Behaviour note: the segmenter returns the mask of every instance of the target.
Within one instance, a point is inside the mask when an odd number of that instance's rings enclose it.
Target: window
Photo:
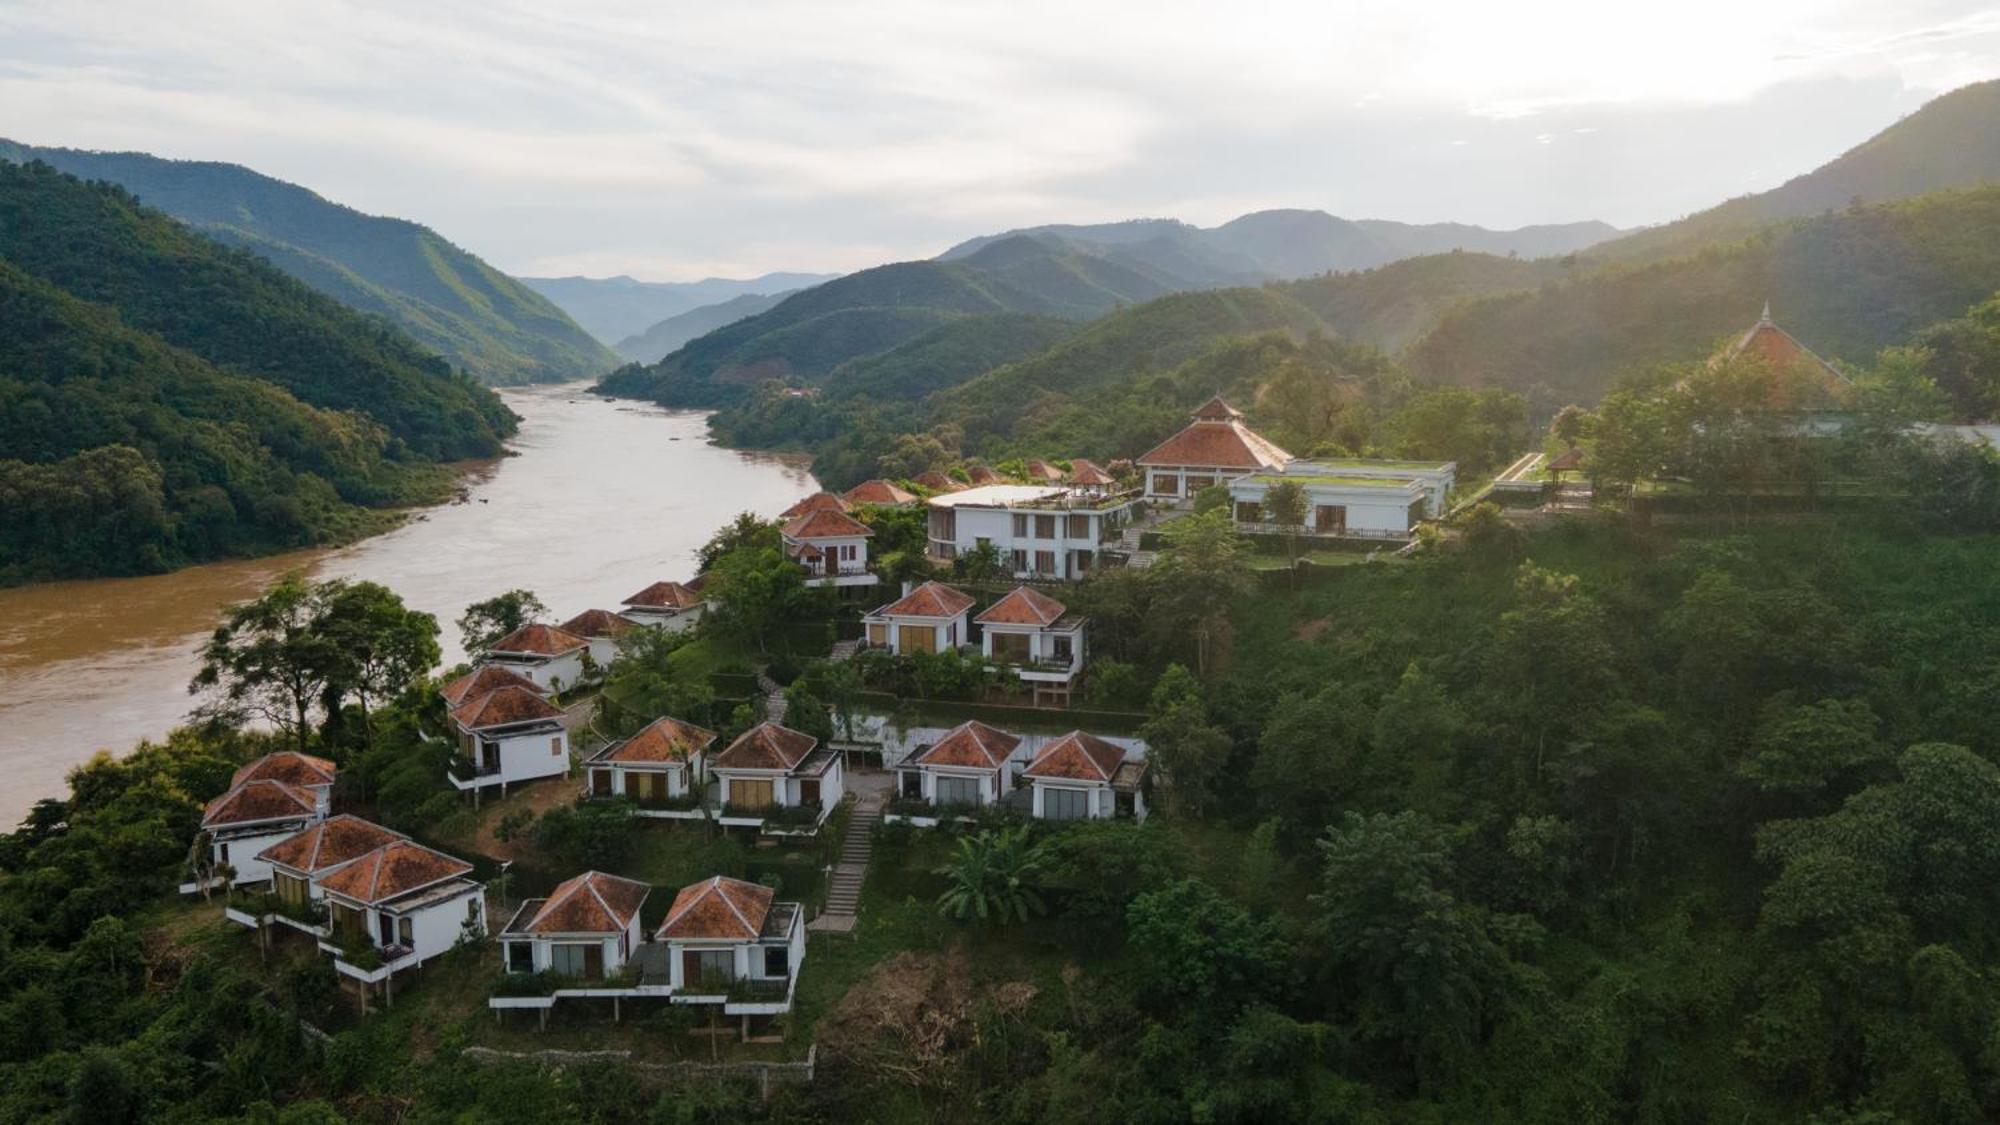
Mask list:
[[[1078,551],[1072,553],[1072,566],[1074,571],[1079,574],[1089,570],[1092,558],[1092,552],[1086,551]]]
[[[1059,663],[1067,665],[1072,661],[1072,638],[1068,635],[1057,635],[1050,638],[1053,644],[1052,659]]]
[[[403,916],[398,919],[397,929],[398,943],[407,948],[414,946],[414,919],[408,916]]]
[[[1044,787],[1042,791],[1042,815],[1045,819],[1058,820],[1069,820],[1086,819],[1089,815],[1089,791],[1084,789]]]
[[[938,651],[935,627],[931,625],[899,626],[898,635],[899,651],[906,654],[915,652],[932,653]]]
[[[1028,538],[1028,516],[1021,514],[1013,514],[1012,519],[1012,532],[1014,539]]]
[[[1235,507],[1235,518],[1240,523],[1261,523],[1261,503],[1249,501],[1238,501]]]
[[[701,950],[687,952],[684,964],[684,971],[689,977],[691,983],[699,987],[724,987],[735,979],[735,958],[732,950]]]
[[[1052,515],[1036,515],[1035,520],[1035,538],[1045,540],[1055,539],[1056,535],[1056,517]]]
[[[884,623],[868,623],[867,628],[867,640],[870,646],[882,646],[888,643],[888,625]]]
[[[550,739],[550,750],[552,756],[561,756],[564,752],[563,737],[557,736]]]
[[[782,979],[788,976],[789,970],[788,948],[781,946],[771,946],[764,949],[764,977]]]
[[[307,884],[305,880],[297,876],[282,872],[275,872],[274,879],[277,895],[280,901],[290,906],[302,906],[306,903],[308,896]]]
[[[1314,514],[1314,527],[1318,532],[1328,534],[1344,534],[1346,526],[1346,507],[1341,505],[1317,505]]]
[[[935,804],[942,806],[959,805],[976,805],[980,803],[983,786],[982,779],[969,777],[941,776],[936,779]]]
[[[1025,572],[1028,568],[1028,560],[1026,551],[1022,549],[1015,549],[1010,552],[1012,569],[1016,573]]]
[[[528,973],[534,971],[532,942],[507,942],[506,947],[506,959],[507,971],[515,973]]]
[[[1090,523],[1090,516],[1074,514],[1067,517],[1068,528],[1067,533],[1067,538],[1088,540],[1091,536]]]
[[[558,975],[576,978],[585,976],[587,968],[587,947],[581,944],[552,944],[550,948],[550,971]]]
[[[1037,550],[1035,554],[1035,573],[1039,575],[1051,575],[1056,573],[1056,557],[1055,552],[1046,550]]]
[[[1173,496],[1179,495],[1178,478],[1170,474],[1153,474],[1151,490],[1154,495]]]
[[[989,629],[987,635],[991,638],[992,658],[1002,662],[1024,663],[1029,659],[1030,639],[1026,634],[997,632]]]
[[[729,781],[728,794],[730,803],[748,809],[765,809],[773,804],[773,783],[769,780],[757,780],[736,779]]]
[[[988,537],[980,536],[975,538],[975,549],[983,551],[992,546],[992,540]]]
[[[1186,491],[1191,496],[1215,484],[1214,476],[1190,476],[1186,478]]]

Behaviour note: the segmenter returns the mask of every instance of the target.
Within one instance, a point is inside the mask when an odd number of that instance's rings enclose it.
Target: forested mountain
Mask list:
[[[253,255],[212,242],[112,185],[85,183],[42,164],[0,163],[0,559],[0,582],[59,576],[153,571],[207,558],[272,551],[345,537],[381,523],[361,509],[434,498],[447,481],[436,461],[495,455],[516,419],[497,398],[399,332],[306,287]]]
[[[110,153],[27,146],[0,139],[0,161],[40,160],[85,179],[110,181],[213,238],[252,251],[308,285],[352,307],[381,315],[483,382],[500,385],[585,378],[608,371],[618,360],[549,301],[426,227],[404,220],[367,215],[327,200],[305,188],[233,164],[169,160],[140,153]]]
[[[862,271],[794,294],[763,314],[733,323],[692,341],[654,366],[628,366],[603,380],[605,393],[653,399],[674,406],[715,406],[742,401],[758,382],[775,379],[810,385],[825,383],[844,362],[885,351],[960,317],[1012,312],[1087,319],[1123,304],[1162,295],[1173,288],[1171,281],[1140,268],[1028,238],[998,241],[961,260],[897,263]]]
[[[1695,215],[1594,246],[1586,256],[1606,260],[1644,260],[1688,252],[1702,244],[1742,238],[1757,228],[1776,221],[1814,215],[1860,203],[1888,202],[1949,188],[1973,187],[2000,181],[2000,79],[1962,87],[1940,97],[1827,164],[1766,192],[1736,198]]]
[[[689,341],[716,329],[773,308],[793,290],[769,294],[744,294],[714,304],[701,306],[663,319],[641,332],[618,341],[612,349],[627,361],[645,364],[655,363]]]
[[[1400,351],[1430,329],[1447,309],[1463,300],[1527,289],[1574,274],[1579,264],[1572,258],[1526,260],[1471,252],[1451,252],[1404,259],[1370,270],[1322,275],[1279,284],[1278,288],[1315,312],[1339,335],[1391,352]]]
[[[779,294],[833,280],[838,274],[778,272],[747,279],[709,278],[693,282],[646,282],[622,275],[608,278],[568,277],[532,277],[519,280],[560,307],[588,332],[608,345],[642,333],[664,319],[743,296]]]
[[[1618,230],[1598,221],[1526,227],[1511,231],[1494,231],[1462,223],[1410,224],[1379,220],[1350,221],[1317,210],[1287,209],[1250,213],[1216,228],[1203,229],[1175,220],[1153,219],[1094,225],[1048,225],[970,239],[947,250],[939,258],[951,260],[968,256],[999,240],[1025,235],[1057,242],[1171,275],[1177,290],[1248,284],[1266,280],[1299,278],[1326,272],[1368,269],[1408,257],[1460,250],[1531,258],[1571,253],[1616,235]]]
[[[1596,400],[1623,373],[1654,364],[1701,359],[1725,337],[1752,324],[1767,300],[1780,324],[1828,358],[1866,366],[1881,348],[1901,343],[1929,324],[1957,316],[2000,288],[2000,187],[1941,193],[1776,225],[1740,243],[1710,247],[1693,256],[1636,266],[1606,268],[1568,282],[1458,305],[1404,357],[1413,373],[1445,381],[1537,391],[1541,406]]]

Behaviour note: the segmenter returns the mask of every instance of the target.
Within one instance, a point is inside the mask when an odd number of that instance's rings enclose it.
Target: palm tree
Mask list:
[[[1043,848],[1030,840],[1028,825],[1015,828],[982,832],[959,839],[951,861],[936,870],[950,880],[950,885],[936,900],[940,914],[957,921],[1004,924],[1025,921],[1032,914],[1042,914],[1045,907],[1037,885],[1046,860]]]

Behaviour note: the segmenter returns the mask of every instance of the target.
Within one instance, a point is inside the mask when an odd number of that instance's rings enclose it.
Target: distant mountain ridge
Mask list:
[[[1210,288],[1373,268],[1406,258],[1455,250],[1531,258],[1570,254],[1620,234],[1617,228],[1595,221],[1525,227],[1503,232],[1459,223],[1409,224],[1383,220],[1346,220],[1318,210],[1284,209],[1253,212],[1214,228],[1202,228],[1173,219],[1143,219],[1096,225],[1057,224],[1016,230],[966,240],[938,255],[941,260],[961,259],[1001,239],[1029,236],[1095,252],[1117,260],[1146,265],[1175,278],[1179,289]]]
[[[708,278],[691,282],[646,282],[622,275],[606,278],[568,277],[525,277],[518,280],[558,305],[587,332],[608,346],[648,332],[665,319],[748,295],[767,296],[813,286],[841,276],[833,273],[776,272],[748,279]]]
[[[280,269],[349,306],[383,316],[484,383],[500,385],[571,380],[597,375],[616,365],[616,357],[543,297],[422,225],[406,220],[369,215],[330,201],[307,189],[234,164],[172,160],[135,152],[102,152],[31,146],[0,139],[0,161],[40,161],[81,178],[114,183],[210,237],[261,254]]]
[[[654,364],[689,341],[716,329],[768,310],[797,290],[787,290],[769,294],[747,293],[717,303],[700,306],[661,320],[640,333],[622,339],[614,345],[614,350],[627,361]]]

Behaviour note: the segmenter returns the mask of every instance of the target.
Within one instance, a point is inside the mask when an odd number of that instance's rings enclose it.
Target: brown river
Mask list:
[[[655,580],[692,577],[694,552],[717,527],[744,509],[772,516],[817,486],[797,460],[726,450],[707,443],[704,416],[591,397],[578,386],[501,392],[523,420],[513,453],[468,478],[467,501],[426,510],[389,533],[343,548],[195,567],[166,575],[0,589],[0,832],[12,826],[38,798],[62,794],[66,771],[100,749],[123,753],[143,738],[160,736],[180,721],[193,703],[185,688],[196,671],[195,651],[226,607],[248,599],[286,570],[380,582],[439,619],[446,665],[462,658],[455,621],[465,605],[511,588],[533,589],[559,621],[590,607],[617,609],[620,600]]]

